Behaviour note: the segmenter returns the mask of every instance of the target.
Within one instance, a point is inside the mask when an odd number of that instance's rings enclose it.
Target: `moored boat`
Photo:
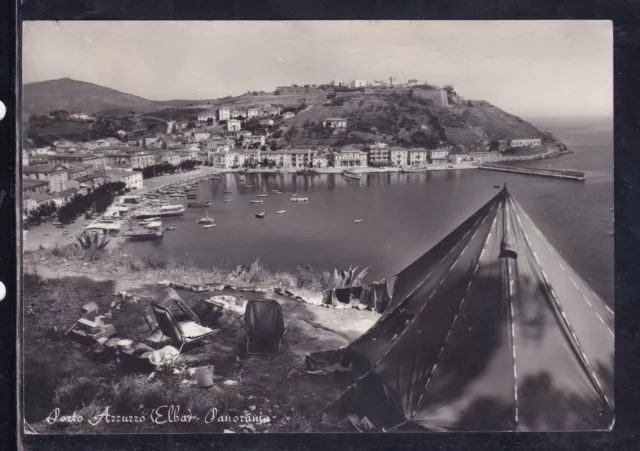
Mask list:
[[[262,219],[266,216],[266,212],[260,212],[255,215],[257,219],[258,218]]]
[[[286,210],[281,210],[277,211],[277,214],[282,214],[286,213]]]
[[[361,178],[360,174],[357,173],[351,170],[344,170],[343,173],[344,176],[348,178],[356,180],[360,180]]]
[[[308,202],[308,198],[306,197],[291,197],[290,200],[292,202]]]
[[[208,215],[208,211],[207,210],[205,217],[202,218],[197,221],[198,224],[212,224],[215,222],[213,217],[209,217]]]
[[[265,198],[270,196],[267,194],[260,194],[256,196],[258,197]]]
[[[207,224],[202,226],[204,227],[202,228],[207,229],[214,228],[217,226],[214,224]]]
[[[262,200],[250,200],[250,203],[253,204],[261,204],[265,202]]]
[[[204,201],[200,202],[189,202],[187,203],[187,207],[192,207],[197,208],[206,207],[211,205],[211,202],[209,201]]]
[[[356,219],[354,222],[357,224],[363,222],[363,219]]]

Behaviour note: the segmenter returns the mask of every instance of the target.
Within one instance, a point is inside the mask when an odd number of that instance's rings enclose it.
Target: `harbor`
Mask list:
[[[578,181],[586,181],[586,176],[584,172],[575,170],[560,169],[540,168],[522,167],[493,163],[487,163],[479,165],[480,169],[529,175],[564,179]]]

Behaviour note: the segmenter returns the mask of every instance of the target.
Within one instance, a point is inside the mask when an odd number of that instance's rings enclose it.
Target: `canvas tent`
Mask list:
[[[355,382],[328,407],[331,412],[373,425],[376,430],[491,431],[509,430],[540,431],[609,429],[614,420],[613,366],[614,342],[612,309],[592,291],[553,248],[505,188],[456,229],[414,263],[398,274],[391,302],[374,326],[344,350],[342,364],[352,366]]]

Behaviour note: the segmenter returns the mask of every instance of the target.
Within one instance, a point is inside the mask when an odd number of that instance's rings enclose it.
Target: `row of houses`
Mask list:
[[[228,107],[222,107],[214,111],[200,113],[197,117],[198,121],[202,122],[206,122],[210,120],[227,121],[240,118],[248,119],[262,117],[277,116],[282,114],[282,107],[274,107],[268,104],[260,108],[249,108],[245,110],[239,110]]]
[[[207,152],[207,161],[215,167],[222,169],[228,169],[242,166],[253,163],[272,163],[281,168],[323,168],[327,167],[344,168],[362,168],[372,166],[398,166],[402,167],[421,166],[428,164],[448,163],[450,159],[450,149],[439,149],[429,150],[422,148],[411,148],[391,147],[382,143],[377,143],[364,150],[349,146],[329,152],[325,152],[311,149],[286,149],[271,151],[251,150],[237,150],[226,147]]]

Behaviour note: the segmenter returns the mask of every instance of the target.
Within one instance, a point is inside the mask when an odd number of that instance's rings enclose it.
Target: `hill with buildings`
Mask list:
[[[216,117],[216,110],[222,108],[242,112],[252,108],[279,107],[284,112],[293,111],[295,116],[280,117],[275,128],[270,130],[269,138],[277,147],[292,146],[316,146],[384,142],[393,145],[433,148],[443,145],[450,145],[468,151],[485,151],[490,144],[499,140],[540,138],[547,142],[556,141],[554,137],[537,129],[534,125],[485,101],[468,101],[459,96],[451,86],[440,88],[432,86],[366,87],[355,89],[328,86],[321,88],[278,88],[273,93],[250,92],[240,96],[209,100],[153,101],[93,84],[66,79],[24,85],[25,135],[38,141],[50,141],[59,136],[68,139],[87,140],[115,136],[119,129],[136,136],[162,131],[167,121],[194,121],[200,116]],[[82,122],[68,117],[57,117],[79,111],[92,115],[91,121]],[[345,119],[344,126],[327,126],[327,118]]]

